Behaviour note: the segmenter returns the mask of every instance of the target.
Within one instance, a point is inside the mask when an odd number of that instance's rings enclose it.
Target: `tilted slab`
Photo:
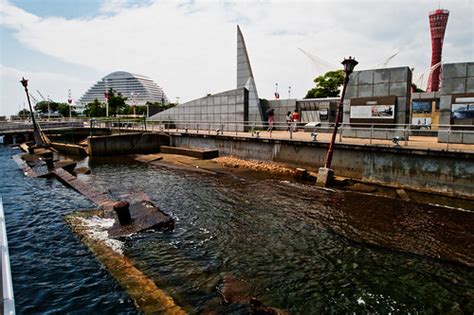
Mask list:
[[[171,217],[163,212],[150,201],[142,201],[142,202],[131,204],[129,208],[130,214],[132,218],[132,223],[125,225],[120,225],[117,219],[114,224],[108,231],[109,237],[115,238],[132,234],[151,229],[172,229],[174,226],[174,222]],[[106,217],[115,217],[115,213],[108,212],[110,213],[106,213]]]
[[[219,156],[219,151],[216,149],[207,150],[205,149],[198,149],[179,147],[164,146],[160,146],[160,150],[162,153],[175,154],[188,156],[193,157],[200,159],[211,159],[215,158]]]

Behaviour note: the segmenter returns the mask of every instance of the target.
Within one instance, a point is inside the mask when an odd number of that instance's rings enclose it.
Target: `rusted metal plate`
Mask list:
[[[150,201],[143,201],[138,203],[132,204],[129,208],[132,221],[130,224],[124,225],[120,225],[117,219],[113,226],[108,231],[110,237],[114,238],[128,235],[151,229],[172,229],[174,226],[174,222],[171,217],[163,212]],[[112,212],[106,212],[105,216],[116,218],[116,214]]]

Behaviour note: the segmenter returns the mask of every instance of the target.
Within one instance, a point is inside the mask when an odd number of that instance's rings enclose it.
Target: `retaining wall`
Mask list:
[[[454,196],[474,198],[474,153],[469,153],[423,150],[388,147],[336,144],[333,158],[332,167],[337,175],[358,179],[369,182],[423,191],[434,192]],[[220,156],[229,155],[245,159],[253,159],[283,163],[293,167],[302,167],[316,172],[324,164],[328,147],[328,143],[247,138],[246,139],[222,136],[211,136],[181,135],[172,137],[172,145],[195,148],[218,149]]]
[[[169,141],[167,136],[154,133],[128,133],[124,134],[121,134],[105,136],[96,136],[88,138],[88,151],[90,156],[103,156],[124,155],[129,154],[150,153],[159,152],[159,148],[160,144],[167,144]]]

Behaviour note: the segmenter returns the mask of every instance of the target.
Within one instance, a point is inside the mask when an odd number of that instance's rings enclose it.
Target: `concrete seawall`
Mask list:
[[[337,175],[358,179],[366,182],[377,183],[386,185],[467,198],[474,198],[474,154],[470,153],[427,150],[348,144],[336,144],[332,165]],[[221,156],[229,155],[245,159],[251,159],[283,163],[292,167],[302,167],[316,172],[324,164],[328,147],[327,143],[301,141],[243,138],[224,136],[172,135],[172,145],[195,148],[218,149]]]
[[[167,144],[169,141],[167,136],[155,133],[126,133],[124,134],[119,134],[107,136],[96,136],[88,138],[88,151],[90,156],[106,156],[121,155],[143,153],[150,153],[159,152],[160,144]]]

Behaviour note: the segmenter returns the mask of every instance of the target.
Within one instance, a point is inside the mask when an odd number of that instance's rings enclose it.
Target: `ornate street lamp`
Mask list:
[[[318,184],[325,186],[330,178],[331,178],[334,172],[330,169],[331,167],[335,139],[337,134],[337,131],[341,116],[343,107],[343,103],[347,85],[349,81],[349,77],[358,63],[354,58],[350,57],[347,59],[343,59],[342,63],[344,67],[344,77],[343,86],[339,102],[337,107],[336,118],[329,148],[327,154],[326,160],[324,168],[320,168],[318,174]],[[319,174],[320,172],[323,176],[320,178]]]
[[[21,81],[20,81],[25,90],[29,107],[32,121],[34,133],[33,134],[35,141],[36,146],[42,146],[43,144],[40,133],[39,134],[39,129],[36,122],[34,112],[31,103],[28,91],[28,80],[23,77]]]

